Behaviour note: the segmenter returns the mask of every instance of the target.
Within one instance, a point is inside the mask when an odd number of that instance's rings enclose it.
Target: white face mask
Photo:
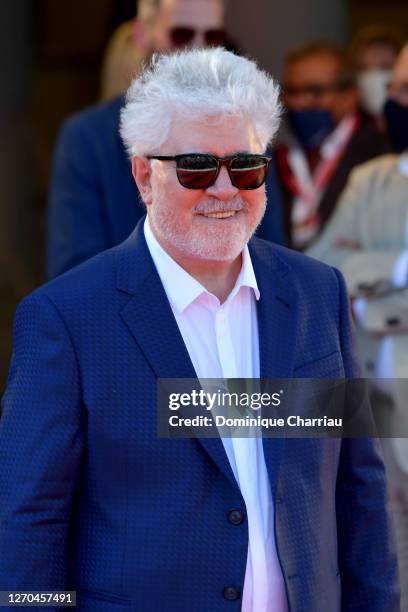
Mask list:
[[[370,114],[376,116],[380,116],[387,97],[387,86],[391,78],[391,70],[381,69],[370,69],[360,72],[358,75],[358,84],[361,106]]]

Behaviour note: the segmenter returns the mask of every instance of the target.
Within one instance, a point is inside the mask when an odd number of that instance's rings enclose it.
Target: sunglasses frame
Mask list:
[[[271,156],[255,154],[238,154],[222,157],[218,157],[214,155],[205,153],[187,153],[173,156],[155,155],[157,156],[147,156],[147,159],[151,160],[155,159],[161,161],[176,161],[176,172],[179,183],[185,188],[196,190],[204,190],[214,185],[220,173],[221,167],[226,166],[230,180],[233,186],[241,190],[255,190],[262,186],[265,182],[270,164],[272,160]],[[184,185],[180,178],[179,171],[184,169],[177,168],[178,161],[187,157],[194,156],[194,155],[208,158],[215,161],[217,165],[214,169],[215,173],[213,178],[206,187],[193,187]],[[234,182],[234,176],[230,173],[235,171],[231,168],[233,161],[245,157],[255,157],[264,162],[265,162],[265,175],[263,181],[255,187],[243,188],[238,185]]]
[[[181,48],[190,44],[197,34],[200,33],[203,35],[205,42],[207,46],[224,46],[226,41],[226,32],[224,28],[210,28],[206,30],[201,30],[187,26],[173,26],[169,31],[169,35],[173,44],[177,47]],[[190,36],[186,36],[183,41],[177,39],[177,32],[182,32],[191,34]],[[213,43],[215,38],[217,38],[217,42]],[[213,40],[211,40],[211,34],[212,36]]]

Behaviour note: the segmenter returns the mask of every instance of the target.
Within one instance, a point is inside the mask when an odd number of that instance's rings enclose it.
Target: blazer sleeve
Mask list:
[[[342,589],[342,612],[368,612],[400,612],[400,601],[397,562],[391,520],[389,502],[386,489],[385,472],[379,439],[365,438],[350,438],[342,440],[338,472],[336,495],[337,528],[338,532],[338,558]],[[340,291],[340,333],[344,365],[347,379],[361,376],[354,349],[349,303],[344,281],[340,273],[336,270]]]
[[[51,279],[109,247],[104,209],[103,192],[98,164],[98,146],[94,139],[98,136],[92,131],[98,129],[87,123],[87,117],[72,117],[63,125],[58,138],[52,168],[48,201],[46,255],[46,263],[47,277]]]
[[[0,590],[62,590],[67,588],[67,544],[69,519],[83,450],[84,430],[81,410],[79,377],[73,346],[64,323],[53,304],[42,294],[34,294],[21,302],[16,314],[14,329],[14,349],[7,387],[2,403],[2,412],[0,422]]]

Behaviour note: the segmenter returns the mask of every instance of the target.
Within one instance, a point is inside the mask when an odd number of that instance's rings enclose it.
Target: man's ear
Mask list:
[[[146,206],[150,205],[152,202],[151,175],[151,165],[149,161],[145,158],[137,156],[132,157],[132,173],[138,188],[140,194]]]

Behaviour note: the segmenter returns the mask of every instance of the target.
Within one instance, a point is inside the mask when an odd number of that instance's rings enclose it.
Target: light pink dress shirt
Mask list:
[[[260,296],[248,248],[244,248],[242,267],[234,288],[223,304],[180,266],[165,252],[153,234],[147,218],[144,229],[146,241],[197,375],[200,379],[211,378],[260,378],[258,329],[256,303]],[[241,612],[286,612],[288,608],[284,581],[276,550],[274,530],[274,509],[261,438],[222,438],[223,444],[238,485],[245,502],[248,523],[249,541]]]

